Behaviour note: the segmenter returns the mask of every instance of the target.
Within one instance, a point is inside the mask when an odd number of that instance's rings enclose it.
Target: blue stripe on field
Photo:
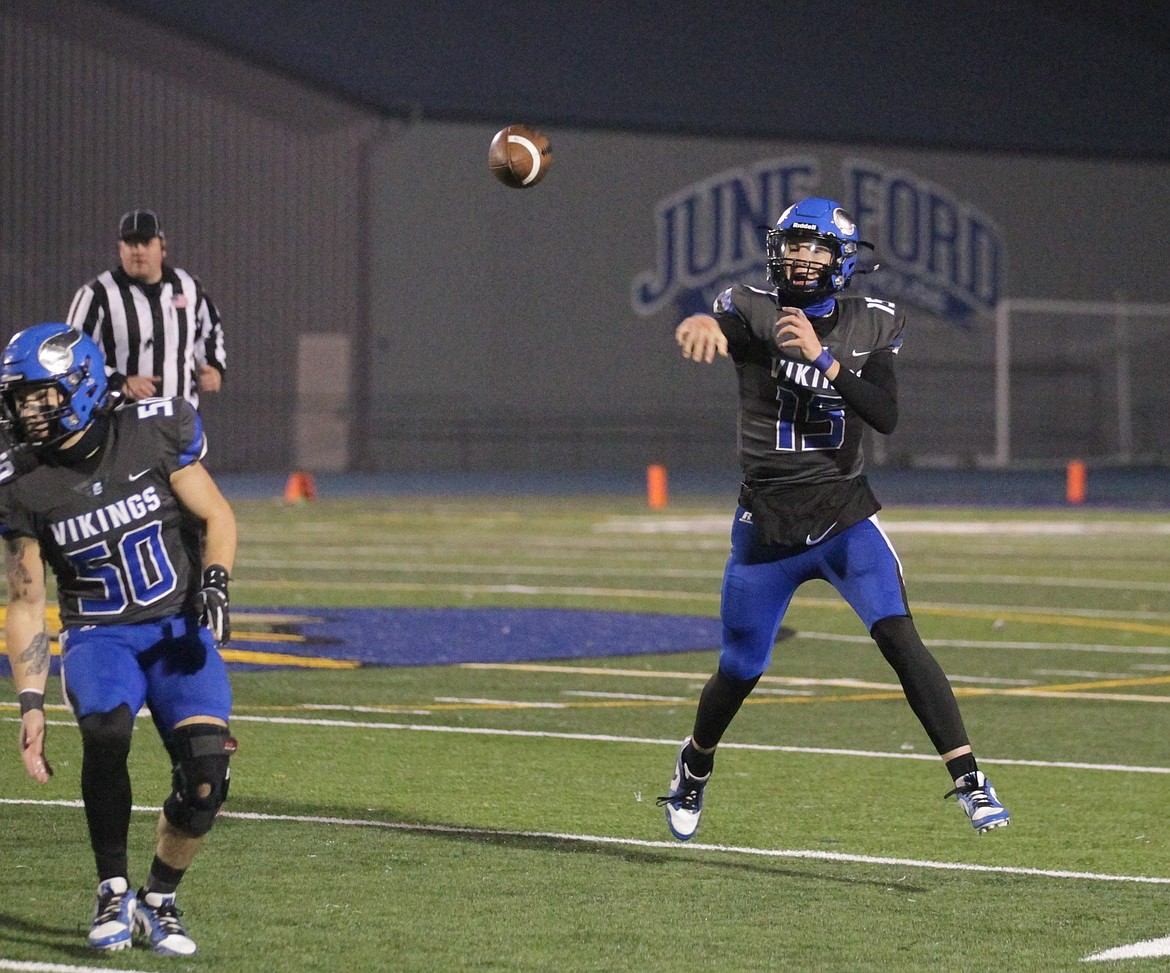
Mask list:
[[[349,660],[375,666],[414,666],[479,662],[515,662],[680,652],[719,648],[721,629],[720,620],[706,617],[557,609],[505,608],[347,608],[339,609],[295,609],[296,615],[313,619],[280,629],[304,636],[305,642],[272,644],[233,639],[230,647]],[[247,626],[247,612],[234,613],[233,622],[243,628]]]
[[[504,608],[281,608],[236,610],[232,612],[233,637],[226,648],[250,653],[344,660],[368,666],[416,666],[484,662],[517,662],[718,650],[722,623],[708,617],[560,609]],[[273,668],[271,663],[229,662],[232,670],[257,670]],[[61,660],[55,655],[50,662],[53,676],[59,672]],[[6,657],[0,654],[0,674],[10,674]],[[281,641],[264,638],[266,631],[281,633]]]

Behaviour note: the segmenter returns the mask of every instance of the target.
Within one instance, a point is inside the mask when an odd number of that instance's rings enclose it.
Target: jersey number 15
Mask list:
[[[840,449],[844,441],[845,420],[839,397],[814,395],[804,398],[787,388],[781,387],[777,388],[778,409],[776,447],[777,451],[833,450]]]

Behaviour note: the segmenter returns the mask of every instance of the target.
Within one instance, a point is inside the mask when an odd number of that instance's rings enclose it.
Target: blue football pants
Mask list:
[[[755,542],[755,527],[739,506],[731,533],[732,549],[724,573],[721,601],[723,632],[719,667],[729,676],[742,680],[754,679],[766,671],[780,625],[798,586],[807,581],[819,578],[831,584],[858,615],[869,632],[881,618],[910,614],[899,559],[874,515],[858,523],[830,539],[784,557]]]
[[[72,627],[61,632],[63,687],[78,719],[93,713],[108,713],[124,703],[134,715],[147,702],[156,725],[165,736],[177,723],[195,716],[212,716],[227,722],[230,716],[232,695],[226,667],[209,630],[201,627],[193,617],[177,615],[155,621],[122,625],[93,625]]]

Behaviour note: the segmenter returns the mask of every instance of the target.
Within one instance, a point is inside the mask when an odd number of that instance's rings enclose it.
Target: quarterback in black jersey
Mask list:
[[[788,208],[766,238],[769,291],[737,284],[718,296],[712,313],[688,316],[675,330],[684,358],[705,364],[730,354],[739,382],[739,454],[744,477],[732,531],[732,550],[725,570],[721,601],[723,636],[718,669],[702,690],[692,733],[681,746],[668,794],[660,798],[672,835],[686,841],[696,833],[717,745],[742,704],[768,666],[779,626],[798,585],[819,578],[833,585],[857,613],[898,676],[909,704],[944,762],[963,810],[979,834],[1009,824],[1009,813],[976,762],[950,683],[916,631],[906,597],[899,560],[876,517],[879,506],[863,474],[863,424],[888,435],[897,423],[896,357],[903,341],[904,315],[894,304],[869,297],[840,297],[856,270],[862,242],[852,218],[833,200],[809,197]]]
[[[46,625],[46,561],[55,574],[61,622],[62,685],[83,737],[81,791],[100,885],[88,943],[97,950],[123,950],[138,936],[162,955],[190,955],[197,950],[179,918],[174,895],[227,795],[229,777],[231,688],[218,646],[229,638],[228,583],[238,542],[233,511],[200,461],[206,449],[201,419],[183,398],[150,398],[114,408],[100,351],[91,338],[65,324],[40,324],[15,334],[0,359],[0,422],[14,447],[0,456],[0,528],[6,547],[8,596],[6,630],[7,649],[21,708],[20,749],[25,769],[36,781],[47,784],[52,772],[46,759],[44,701],[51,646]],[[129,881],[127,842],[132,806],[128,759],[135,718],[145,703],[173,762],[172,782],[159,819],[155,855],[145,884],[136,893]]]

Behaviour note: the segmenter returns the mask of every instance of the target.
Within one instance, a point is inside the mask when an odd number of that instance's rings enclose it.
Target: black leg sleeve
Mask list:
[[[131,785],[127,762],[130,749],[133,721],[129,708],[123,705],[107,713],[87,715],[79,721],[83,745],[81,784],[84,806],[99,879],[103,881],[114,876],[128,876],[127,846],[132,804]]]
[[[759,676],[749,680],[741,680],[730,677],[720,669],[707,681],[701,694],[691,739],[701,748],[712,749],[717,745],[745,699],[759,681]]]
[[[871,632],[884,657],[897,673],[908,703],[940,755],[969,743],[957,702],[952,689],[942,669],[921,640],[910,616],[891,616],[877,622]]]

